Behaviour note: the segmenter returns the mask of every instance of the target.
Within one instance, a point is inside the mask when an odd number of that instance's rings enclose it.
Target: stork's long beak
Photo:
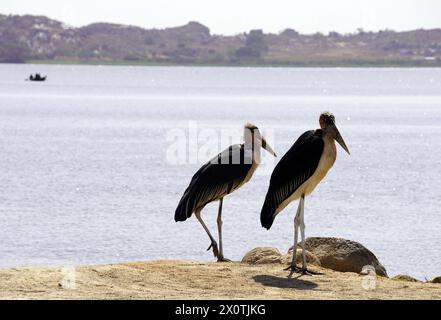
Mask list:
[[[264,137],[263,136],[261,137],[262,141],[262,148],[264,148],[266,150],[275,157],[277,157],[276,153],[275,153],[271,147],[266,141]]]
[[[334,135],[335,135],[335,139],[348,154],[350,155],[349,149],[348,148],[344,140],[339,131],[335,125],[333,125]]]

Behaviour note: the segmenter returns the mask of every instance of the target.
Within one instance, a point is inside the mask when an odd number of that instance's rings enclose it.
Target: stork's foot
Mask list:
[[[291,272],[296,272],[296,273],[300,271],[301,269],[301,268],[295,265],[291,265],[284,269],[285,271],[288,270],[293,271]]]
[[[217,244],[214,240],[207,249],[208,252],[211,248],[213,251],[214,257],[219,257],[218,245]]]
[[[217,263],[218,262],[231,262],[231,260],[224,257],[218,257]]]
[[[305,267],[300,268],[295,265],[292,265],[287,268],[283,269],[286,270],[290,270],[290,272],[288,276],[288,278],[291,278],[294,273],[299,273],[300,275],[313,276],[322,275],[323,273],[318,272],[309,270]]]
[[[314,271],[309,270],[305,267],[303,267],[301,268],[295,265],[292,265],[288,267],[283,270],[290,270],[290,275],[289,273],[288,278],[291,278],[294,273],[298,273],[301,275],[311,275],[309,276],[316,275],[322,275],[322,273]]]
[[[299,273],[303,275],[311,275],[309,276],[316,275],[323,275],[323,273],[318,272],[309,270],[306,268],[301,268],[301,269]]]
[[[287,271],[285,270],[290,270],[290,272],[288,276],[289,280],[291,278],[294,273],[299,273],[301,269],[302,268],[300,268],[295,265],[291,265],[283,270]]]

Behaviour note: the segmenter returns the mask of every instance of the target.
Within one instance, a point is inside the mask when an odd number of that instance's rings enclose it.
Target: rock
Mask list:
[[[394,280],[404,281],[413,282],[422,282],[417,279],[407,275],[397,275],[392,278]]]
[[[441,276],[437,277],[436,277],[429,282],[433,283],[441,283]]]
[[[242,263],[257,264],[262,264],[281,263],[282,261],[282,256],[279,250],[275,248],[269,247],[257,247],[248,252],[242,259]]]
[[[305,249],[306,258],[308,266],[310,264],[317,266],[321,266],[319,259],[313,254]],[[286,265],[290,264],[292,260],[292,247],[287,254],[283,255],[282,256],[282,263]],[[302,251],[301,249],[297,249],[296,262],[298,266],[301,266],[303,261],[302,255]]]
[[[339,238],[325,237],[313,237],[305,239],[305,249],[317,257],[322,267],[343,272],[353,272],[360,273],[365,265],[372,265],[375,269],[377,275],[387,277],[387,273],[384,267],[378,260],[375,255],[361,244],[354,241]],[[297,248],[301,248],[301,244],[299,244]]]

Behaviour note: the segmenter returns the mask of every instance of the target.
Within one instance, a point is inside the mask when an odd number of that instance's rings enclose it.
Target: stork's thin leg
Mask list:
[[[223,198],[222,197],[219,201],[219,205],[217,221],[218,228],[219,244],[219,249],[218,262],[225,261],[231,261],[228,259],[224,258],[223,252],[222,233],[222,226],[223,222],[221,217],[222,213]]]
[[[296,255],[298,238],[299,224],[300,220],[301,208],[301,204],[299,201],[299,205],[294,219],[294,237],[293,256],[292,261],[289,267],[284,270],[290,270],[290,274],[289,274],[288,278],[291,278],[293,273],[298,271],[301,270],[297,267],[296,262]]]
[[[301,197],[300,202],[301,209],[300,218],[300,227],[302,246],[302,258],[303,256],[302,269],[301,267],[300,272],[301,274],[312,275],[320,275],[321,273],[311,271],[307,269],[306,252],[305,230],[304,215],[304,208],[305,196],[304,193]]]
[[[212,248],[214,256],[217,257],[219,256],[219,253],[217,244],[214,238],[209,231],[207,227],[202,219],[200,215],[201,211],[202,210],[198,210],[194,213],[196,217],[203,227],[208,235],[211,241],[211,243],[207,250],[207,251],[211,249]]]
[[[303,194],[300,199],[301,212],[300,215],[300,227],[302,246],[302,258],[303,256],[302,265],[302,270],[307,270],[306,252],[305,245],[305,232],[304,213],[304,207],[305,195]]]

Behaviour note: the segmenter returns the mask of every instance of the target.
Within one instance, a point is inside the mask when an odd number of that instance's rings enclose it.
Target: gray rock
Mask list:
[[[429,282],[433,283],[441,283],[441,276],[437,277],[436,277]]]
[[[318,258],[322,267],[343,272],[353,272],[360,273],[365,265],[369,265],[373,266],[377,275],[387,277],[387,273],[383,265],[381,264],[373,253],[361,244],[354,241],[339,238],[325,237],[313,237],[305,239],[305,249]],[[297,248],[301,248],[301,244],[299,244]]]
[[[282,263],[282,256],[279,250],[275,248],[269,247],[257,247],[248,252],[242,259],[242,263],[257,264],[265,264],[278,263]]]
[[[305,253],[308,266],[309,265],[321,266],[321,264],[319,260],[315,255],[310,252],[306,250],[305,249]],[[282,263],[286,265],[289,265],[292,261],[292,248],[291,248],[288,253],[282,256]],[[296,262],[298,266],[301,266],[303,261],[302,253],[302,249],[297,249],[296,258]]]
[[[404,281],[413,282],[421,282],[421,281],[417,279],[407,275],[397,275],[392,278],[394,280]]]

